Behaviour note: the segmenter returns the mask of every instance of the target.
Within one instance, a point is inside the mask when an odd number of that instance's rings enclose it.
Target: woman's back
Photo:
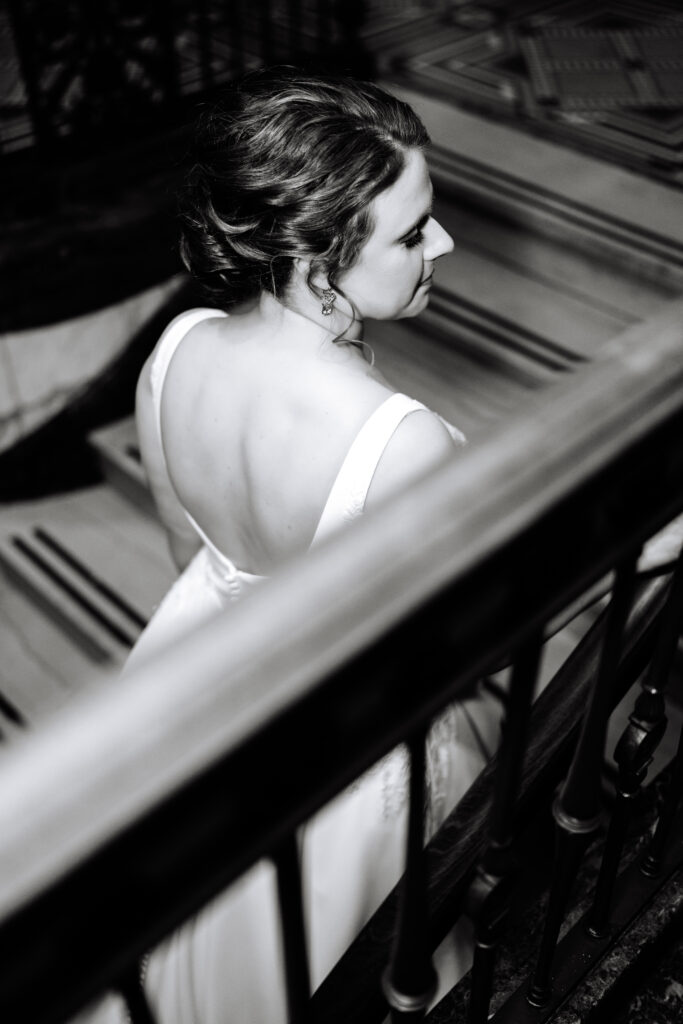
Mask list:
[[[158,484],[167,471],[167,502],[174,496],[216,547],[245,572],[269,576],[277,565],[309,548],[337,475],[360,429],[394,392],[368,364],[358,348],[302,339],[300,317],[279,315],[279,324],[256,312],[230,317],[209,315],[180,338],[160,385],[160,422],[143,406],[154,404],[149,388],[139,391],[138,417],[143,453],[148,468],[161,432],[164,453],[156,451],[156,461],[162,463],[152,475]],[[452,440],[438,419],[426,411],[409,417],[397,427],[380,459],[366,500],[377,504],[403,482],[452,452]]]

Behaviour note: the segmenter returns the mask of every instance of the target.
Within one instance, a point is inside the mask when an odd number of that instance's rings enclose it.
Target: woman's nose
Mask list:
[[[427,226],[426,237],[426,244],[423,251],[425,260],[432,261],[453,250],[454,246],[453,239],[437,220],[431,218]]]

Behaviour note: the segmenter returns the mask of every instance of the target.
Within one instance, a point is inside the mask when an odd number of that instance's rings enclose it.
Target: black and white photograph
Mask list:
[[[0,0],[0,1024],[678,1024],[683,1018],[683,6],[673,0]]]

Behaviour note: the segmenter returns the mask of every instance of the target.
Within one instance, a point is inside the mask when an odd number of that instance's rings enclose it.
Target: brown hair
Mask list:
[[[311,258],[311,275],[322,269],[333,285],[335,276],[352,266],[373,227],[369,213],[370,201],[397,180],[404,166],[407,149],[424,147],[430,140],[421,121],[409,106],[371,83],[312,75],[286,67],[250,73],[200,120],[194,162],[181,197],[181,254],[186,266],[223,309],[267,291],[282,298],[290,278],[295,257]]]

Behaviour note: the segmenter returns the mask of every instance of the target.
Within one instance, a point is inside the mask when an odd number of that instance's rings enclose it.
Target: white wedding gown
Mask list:
[[[286,1012],[274,870],[270,862],[259,863],[151,953],[145,969],[145,989],[160,1024],[285,1024]],[[400,745],[299,829],[312,985],[317,987],[400,877],[403,868],[408,769],[407,752]],[[497,742],[500,709],[483,696],[452,704],[433,724],[427,740],[427,832],[432,835],[478,774]],[[203,546],[163,600],[132,653],[127,669],[206,617],[228,606],[262,578],[243,572],[218,550],[191,519]],[[391,435],[405,416],[425,406],[402,394],[391,394],[367,420],[352,443],[330,493],[313,540],[313,544],[362,513],[372,476]],[[188,311],[173,321],[160,340],[152,365],[151,386],[160,431],[159,407],[165,374],[175,350],[191,327],[203,318],[226,314],[205,308]],[[461,925],[438,949],[436,961],[442,994],[470,967],[469,945]],[[119,1024],[127,1018],[120,999],[111,998],[85,1019],[100,1024]],[[464,435],[446,423],[456,445],[465,443]]]

